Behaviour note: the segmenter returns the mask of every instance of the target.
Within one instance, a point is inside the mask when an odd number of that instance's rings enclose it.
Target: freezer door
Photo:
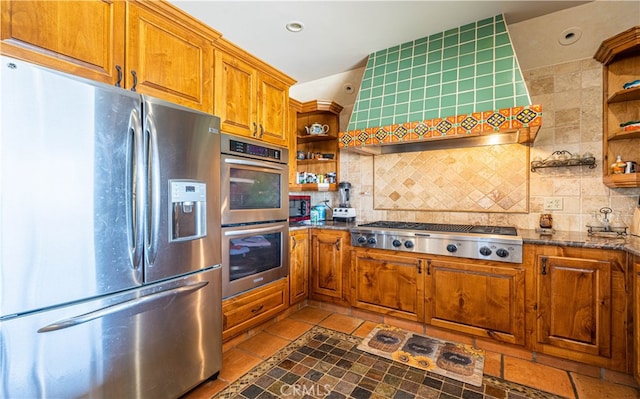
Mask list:
[[[143,95],[144,128],[149,150],[148,158],[149,170],[149,229],[146,241],[146,259],[145,282],[153,282],[172,276],[199,270],[221,263],[220,216],[220,151],[219,118],[214,116]]]
[[[140,259],[134,260],[132,228],[136,225],[133,214],[133,163],[140,160],[133,155],[135,125],[141,130],[140,96],[124,90],[79,79],[6,57],[1,57],[0,138],[0,295],[1,310],[0,318],[136,287],[142,282],[142,269]]]
[[[0,398],[176,398],[219,371],[222,357],[221,330],[220,267],[97,300],[15,318],[0,323]]]

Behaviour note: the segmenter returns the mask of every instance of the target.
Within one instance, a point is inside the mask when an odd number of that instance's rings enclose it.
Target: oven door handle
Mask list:
[[[223,232],[224,236],[233,236],[251,234],[258,233],[262,233],[276,231],[282,231],[282,226],[278,226],[276,227],[253,228],[252,229],[238,230],[229,231]]]
[[[263,162],[246,160],[242,159],[234,159],[226,158],[223,162],[230,164],[234,164],[246,166],[252,166],[265,168],[277,170],[284,170],[285,166],[279,164],[275,164]]]

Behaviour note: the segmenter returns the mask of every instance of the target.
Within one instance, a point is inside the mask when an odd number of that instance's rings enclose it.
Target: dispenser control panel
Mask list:
[[[197,239],[206,236],[206,183],[189,180],[169,180],[170,187],[169,191],[170,199],[169,203],[170,231],[170,241],[183,241]]]

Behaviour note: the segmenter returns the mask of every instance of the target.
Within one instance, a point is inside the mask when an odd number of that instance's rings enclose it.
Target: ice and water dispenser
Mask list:
[[[170,198],[169,206],[170,218],[170,241],[186,241],[205,237],[207,233],[206,228],[206,184],[204,183],[191,180],[169,180],[170,188],[169,192]]]

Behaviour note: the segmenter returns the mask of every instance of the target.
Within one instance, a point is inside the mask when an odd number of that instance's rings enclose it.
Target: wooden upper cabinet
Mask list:
[[[288,129],[287,125],[288,119],[288,86],[266,74],[259,74],[258,86],[259,90],[258,105],[257,109],[258,113],[257,119],[259,122],[259,137],[263,140],[283,146],[288,146]]]
[[[116,65],[124,66],[125,50],[125,22],[126,3],[122,1],[109,2],[98,0],[76,1],[2,1],[1,22],[1,50],[2,54],[79,76],[114,85],[118,77]]]
[[[221,129],[225,132],[241,136],[249,137],[284,147],[288,146],[289,100],[288,89],[295,81],[282,74],[243,51],[224,39],[216,40],[215,71],[215,114],[221,118]]]
[[[231,55],[217,51],[215,67],[216,73],[215,98],[215,114],[220,117],[222,130],[228,133],[251,137],[257,134],[256,110],[257,98],[257,72],[255,68]]]
[[[2,54],[21,59],[64,72],[128,89],[135,87],[136,91],[207,112],[213,112],[213,42],[221,35],[164,1],[147,2],[86,0],[88,1],[2,1]],[[136,78],[131,74],[135,70]]]
[[[207,31],[192,29],[196,21],[181,20],[178,11],[162,2],[143,3],[129,2],[128,6],[127,21],[127,58],[125,76],[125,87],[132,88],[135,84],[136,91],[207,112],[213,113],[213,48],[214,34],[207,36]]]

